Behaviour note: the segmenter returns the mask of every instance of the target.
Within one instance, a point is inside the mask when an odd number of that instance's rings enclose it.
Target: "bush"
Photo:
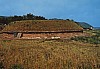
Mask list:
[[[24,69],[21,65],[15,64],[13,65],[12,66],[10,69]]]
[[[2,62],[0,62],[0,69],[5,69],[4,66]]]

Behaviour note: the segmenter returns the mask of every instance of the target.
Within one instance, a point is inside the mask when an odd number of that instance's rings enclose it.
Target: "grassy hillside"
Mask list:
[[[68,40],[0,40],[0,65],[1,65],[0,67],[7,69],[12,68],[12,69],[16,68],[21,69],[99,69],[100,67],[100,44],[98,44],[98,48],[96,45],[92,44],[79,42]]]
[[[75,23],[76,22],[65,20],[25,20],[23,21],[19,21],[13,22],[6,26],[3,30],[4,31],[58,31],[71,30],[82,30],[82,28]]]

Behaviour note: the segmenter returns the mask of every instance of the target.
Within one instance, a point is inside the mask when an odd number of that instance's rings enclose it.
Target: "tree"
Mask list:
[[[28,20],[32,20],[34,17],[34,15],[30,13],[26,15]]]

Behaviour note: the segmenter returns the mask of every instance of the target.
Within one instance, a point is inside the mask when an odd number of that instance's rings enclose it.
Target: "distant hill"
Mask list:
[[[95,30],[100,30],[100,27],[94,27]]]
[[[89,24],[85,22],[77,22],[78,26],[79,25],[84,29],[88,29],[92,30],[93,28],[94,27]]]

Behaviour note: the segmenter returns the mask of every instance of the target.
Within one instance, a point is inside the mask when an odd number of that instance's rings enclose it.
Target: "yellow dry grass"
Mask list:
[[[3,62],[4,67],[7,69],[9,69],[12,65],[17,64],[21,65],[24,69],[99,69],[100,65],[100,59],[99,61],[100,55],[99,56],[100,52],[99,53],[100,46],[98,45],[99,47],[94,46],[96,45],[90,44],[86,44],[73,41],[67,40],[1,40],[0,43],[0,61]]]

